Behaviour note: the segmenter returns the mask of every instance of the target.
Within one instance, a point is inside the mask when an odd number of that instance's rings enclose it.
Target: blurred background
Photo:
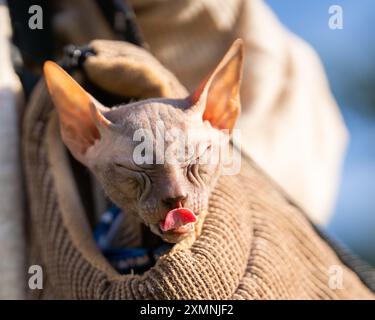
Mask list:
[[[313,46],[318,53],[325,67],[333,92],[342,112],[345,122],[350,133],[350,141],[343,169],[342,179],[334,214],[328,226],[328,230],[358,255],[375,265],[375,115],[375,41],[373,24],[375,20],[375,2],[371,0],[354,1],[350,0],[327,0],[311,1],[289,0],[266,0],[282,22],[291,30]],[[331,30],[328,25],[329,14],[328,10],[331,5],[340,5],[343,10],[343,29]]]

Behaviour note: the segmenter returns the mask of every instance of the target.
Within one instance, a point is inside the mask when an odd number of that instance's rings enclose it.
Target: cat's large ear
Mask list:
[[[44,73],[48,89],[58,113],[60,121],[60,128],[63,141],[75,158],[84,164],[86,164],[85,154],[88,148],[94,144],[96,140],[100,139],[102,130],[112,124],[103,116],[102,112],[107,109],[97,101],[79,85],[76,81],[54,62],[48,61],[44,65]]]
[[[203,119],[209,121],[213,127],[220,129],[228,129],[230,132],[234,126],[241,109],[240,97],[239,94],[242,74],[244,54],[243,43],[242,39],[237,39],[232,45],[214,71],[198,88],[189,98],[193,106],[192,108],[202,113]]]

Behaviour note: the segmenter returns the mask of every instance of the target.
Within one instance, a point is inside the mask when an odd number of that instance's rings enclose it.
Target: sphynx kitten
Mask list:
[[[44,64],[44,72],[47,86],[59,116],[61,135],[64,143],[74,157],[92,171],[111,200],[126,213],[135,215],[157,235],[167,242],[176,243],[194,231],[194,227],[202,212],[207,211],[209,195],[221,173],[223,155],[219,154],[218,161],[213,160],[213,150],[218,150],[222,141],[229,143],[229,137],[240,111],[239,93],[243,62],[243,45],[241,40],[236,40],[211,75],[189,96],[183,99],[154,98],[117,106],[112,108],[105,107],[87,92],[63,70],[55,63],[49,61]],[[188,142],[193,152],[181,152],[181,142],[179,138],[163,137],[164,148],[157,147],[145,150],[141,155],[152,149],[151,162],[139,163],[136,152],[139,148],[140,139],[136,138],[137,132],[145,132],[142,142],[148,139],[151,146],[155,146],[158,134],[176,128],[186,136],[190,133]],[[210,139],[213,135],[220,139]],[[160,158],[166,161],[155,161]]]

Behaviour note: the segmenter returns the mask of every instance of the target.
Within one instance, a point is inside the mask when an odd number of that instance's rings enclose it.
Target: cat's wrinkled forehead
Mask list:
[[[105,114],[105,117],[117,126],[121,128],[127,133],[131,134],[136,130],[143,129],[154,133],[159,129],[161,123],[164,127],[164,129],[169,130],[173,128],[178,128],[183,130],[189,127],[191,120],[188,113],[186,111],[190,106],[186,99],[175,100],[159,99],[150,99],[116,107]]]
[[[144,142],[141,146],[155,143],[159,129],[166,129],[167,146],[179,144],[181,136],[190,138],[192,135],[196,145],[206,138],[208,134],[219,132],[224,129],[229,135],[234,128],[241,107],[239,94],[243,62],[243,44],[241,40],[237,40],[233,44],[213,72],[204,79],[194,92],[184,99],[170,99],[162,98],[145,100],[113,108],[109,108],[103,105],[92,96],[64,70],[53,62],[47,61],[44,66],[45,78],[49,93],[58,112],[62,139],[74,157],[83,164],[92,167],[94,162],[98,162],[99,155],[107,154],[109,158],[113,158],[113,153],[120,153],[125,150],[129,151],[129,140],[134,143]],[[180,134],[177,139],[173,139],[176,135],[171,130],[176,129]],[[140,130],[147,131],[144,135]]]

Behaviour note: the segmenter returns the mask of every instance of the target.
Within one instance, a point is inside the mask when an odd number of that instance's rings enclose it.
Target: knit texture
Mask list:
[[[234,198],[229,195],[232,184],[217,191],[213,198],[225,199],[230,205],[228,213],[222,210],[220,202],[217,206],[212,206],[211,213],[205,221],[210,225],[194,245],[194,249],[184,248],[185,243],[181,243],[182,249],[161,258],[156,266],[142,276],[119,276],[108,264],[95,247],[90,230],[84,216],[67,163],[66,154],[58,134],[56,117],[51,114],[51,105],[43,83],[39,83],[38,90],[42,95],[34,95],[25,122],[25,152],[27,179],[30,183],[29,193],[32,207],[31,218],[31,264],[42,264],[46,277],[45,290],[38,292],[40,297],[53,298],[108,299],[130,299],[157,298],[161,299],[218,298],[231,297],[246,267],[246,256],[250,249],[251,229],[250,216],[237,215],[234,205]],[[218,260],[224,247],[229,254],[221,264]],[[40,108],[43,95],[45,100],[42,104],[45,108]],[[240,179],[236,184],[243,188]],[[226,218],[220,220],[221,215]]]
[[[64,299],[374,299],[374,295],[355,273],[343,264],[331,247],[320,237],[302,211],[296,207],[272,181],[248,158],[243,157],[241,173],[235,176],[222,176],[210,199],[209,210],[198,239],[189,238],[179,243],[167,254],[161,257],[153,267],[142,275],[119,275],[109,264],[97,249],[81,203],[69,164],[66,151],[59,134],[57,118],[43,79],[37,86],[31,98],[24,121],[23,152],[30,207],[30,264],[42,265],[44,273],[44,290],[30,290],[30,297],[49,299],[59,298]],[[339,288],[332,279],[332,268],[340,271]]]

